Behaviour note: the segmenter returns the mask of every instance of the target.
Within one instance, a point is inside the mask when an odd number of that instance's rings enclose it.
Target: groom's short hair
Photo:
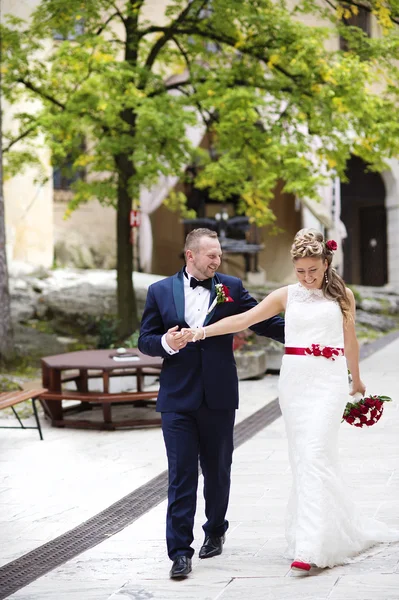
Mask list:
[[[191,231],[186,237],[184,249],[184,254],[188,249],[193,250],[198,250],[200,243],[201,237],[207,237],[215,239],[218,239],[218,235],[215,231],[205,228],[198,228]]]

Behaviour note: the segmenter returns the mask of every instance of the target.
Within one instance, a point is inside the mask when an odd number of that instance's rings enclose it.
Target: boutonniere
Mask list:
[[[216,296],[214,300],[208,310],[207,315],[211,313],[215,306],[227,302],[234,302],[234,301],[229,294],[229,288],[220,282],[219,284],[215,284]]]

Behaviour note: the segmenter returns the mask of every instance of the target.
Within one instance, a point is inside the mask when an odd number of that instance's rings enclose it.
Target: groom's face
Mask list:
[[[187,267],[190,274],[200,280],[206,279],[214,276],[215,273],[220,266],[222,253],[219,241],[217,239],[204,236],[200,240],[198,247],[191,250],[187,250],[186,259],[187,257]]]

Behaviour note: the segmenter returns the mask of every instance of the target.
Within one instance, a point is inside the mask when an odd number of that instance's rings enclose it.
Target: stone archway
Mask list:
[[[347,237],[344,242],[344,278],[347,283],[374,286],[384,286],[388,281],[387,234],[387,217],[385,203],[386,192],[383,179],[378,173],[366,172],[366,165],[360,158],[353,157],[348,161],[347,169],[348,183],[341,183],[341,218],[347,230]]]

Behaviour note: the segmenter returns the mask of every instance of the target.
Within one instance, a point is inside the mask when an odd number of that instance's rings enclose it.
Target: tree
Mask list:
[[[1,94],[0,97],[0,363],[9,359],[14,349],[10,299],[8,281],[8,275],[6,249],[5,216],[4,206],[3,183],[3,169],[2,146],[2,117]],[[0,90],[1,88],[1,72],[0,74]]]
[[[122,338],[136,327],[134,292],[131,279],[132,247],[129,241],[129,213],[133,199],[138,201],[141,186],[152,186],[162,174],[183,176],[185,164],[197,164],[196,187],[208,187],[213,198],[221,199],[238,194],[241,210],[262,225],[274,220],[268,204],[278,180],[284,182],[284,191],[316,199],[318,187],[332,173],[344,176],[345,164],[352,153],[361,157],[374,169],[384,169],[386,159],[399,154],[398,124],[391,116],[397,112],[398,90],[398,1],[344,2],[300,0],[293,7],[280,0],[169,0],[160,25],[144,20],[145,0],[41,0],[28,25],[12,17],[2,29],[5,42],[4,75],[6,99],[13,104],[22,97],[41,100],[42,109],[17,115],[21,127],[17,137],[6,136],[9,169],[20,169],[23,161],[34,160],[34,152],[15,153],[16,139],[34,142],[39,132],[44,133],[56,166],[72,156],[75,170],[85,168],[87,176],[75,182],[75,193],[69,211],[93,197],[117,209],[117,246],[118,310]],[[362,6],[375,15],[382,28],[382,35],[373,40],[349,21]],[[210,153],[192,147],[185,131],[199,120],[205,125],[214,152]],[[346,50],[327,50],[326,43],[340,34],[346,41]],[[305,12],[323,20],[323,27],[306,25],[301,19]],[[56,30],[63,41],[48,44]]]

